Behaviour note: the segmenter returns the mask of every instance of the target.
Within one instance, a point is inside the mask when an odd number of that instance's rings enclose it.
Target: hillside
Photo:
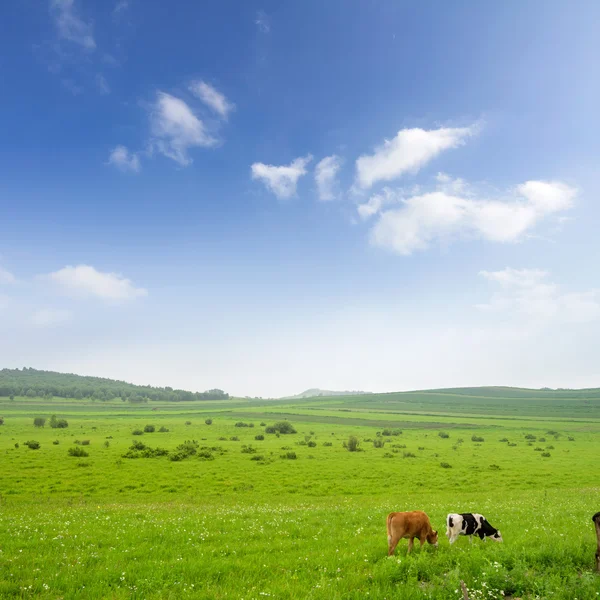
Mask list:
[[[150,401],[168,401],[221,400],[230,398],[228,394],[218,389],[212,389],[205,392],[194,392],[164,387],[141,386],[121,381],[104,378],[85,376],[38,370],[31,368],[0,370],[0,397],[20,396],[35,397],[53,397],[100,400],[105,401],[117,398],[134,403],[138,403]]]
[[[357,391],[337,391],[325,390],[317,388],[311,388],[299,394],[291,396],[286,396],[281,398],[283,400],[304,399],[306,398],[325,397],[352,396],[370,395],[372,392]]]

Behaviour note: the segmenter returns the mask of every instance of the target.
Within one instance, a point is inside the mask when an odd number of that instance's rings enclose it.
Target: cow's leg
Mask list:
[[[420,539],[420,548],[421,550],[426,540],[426,537],[421,536]]]
[[[412,551],[414,543],[414,539],[412,536],[409,540],[408,544],[408,548],[407,553],[408,554]]]
[[[396,536],[392,535],[388,537],[388,556],[389,556],[393,555],[400,538]]]
[[[450,535],[449,542],[451,544],[453,544],[458,538],[458,534],[453,533]]]
[[[471,545],[473,542],[473,535],[471,535],[469,537]]]

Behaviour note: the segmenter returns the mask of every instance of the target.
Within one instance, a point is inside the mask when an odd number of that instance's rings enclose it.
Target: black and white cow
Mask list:
[[[502,537],[500,532],[490,524],[483,515],[475,513],[464,513],[460,514],[447,514],[447,529],[446,534],[451,544],[455,542],[459,535],[465,535],[469,536],[472,543],[472,536],[477,535],[483,541],[488,537],[497,542],[503,542]]]

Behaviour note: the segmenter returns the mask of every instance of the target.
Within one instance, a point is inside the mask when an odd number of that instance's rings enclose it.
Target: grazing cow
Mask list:
[[[596,570],[600,573],[600,512],[598,512],[591,518],[594,523],[596,532],[597,540],[597,548],[595,556],[596,562]]]
[[[387,520],[388,556],[393,554],[400,539],[405,538],[409,538],[408,547],[408,554],[412,550],[415,538],[420,539],[420,547],[422,547],[426,540],[431,544],[437,547],[438,543],[438,533],[432,529],[429,518],[425,512],[419,511],[412,511],[410,512],[392,512],[388,515]]]
[[[448,514],[447,519],[447,530],[446,534],[451,544],[461,535],[469,535],[472,543],[472,536],[477,535],[481,540],[485,541],[488,537],[498,542],[503,542],[502,537],[500,532],[490,524],[483,515],[475,513],[464,513],[460,514]]]

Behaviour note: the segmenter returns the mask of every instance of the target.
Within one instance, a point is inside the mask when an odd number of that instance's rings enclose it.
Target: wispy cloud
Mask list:
[[[77,13],[75,5],[75,0],[50,0],[50,8],[58,34],[61,38],[74,43],[89,51],[94,50],[96,46],[91,24],[84,21]]]
[[[406,173],[415,173],[443,151],[457,147],[465,143],[466,139],[476,133],[479,128],[478,124],[469,127],[457,128],[442,128],[434,130],[426,130],[418,128],[400,130],[392,140],[387,140],[370,155],[362,155],[356,161],[356,183],[359,188],[368,189],[377,182],[394,180]]]
[[[463,193],[451,193],[452,183],[444,180],[435,191],[407,197],[401,192],[386,190],[358,207],[359,214],[364,220],[379,213],[379,218],[371,230],[370,239],[373,244],[393,251],[401,255],[409,255],[416,251],[425,250],[434,242],[450,242],[460,238],[479,238],[494,242],[515,242],[520,240],[535,227],[538,222],[548,216],[570,208],[578,191],[561,182],[528,181],[509,193],[507,199],[480,199],[461,179],[459,187]],[[394,203],[398,208],[382,209]]]
[[[111,91],[110,87],[105,77],[101,74],[96,74],[95,82],[99,92],[104,95],[109,94]]]
[[[141,168],[140,160],[138,155],[129,151],[125,146],[119,145],[114,148],[111,152],[108,160],[108,164],[112,165],[124,172],[139,172]]]
[[[193,81],[189,87],[190,91],[222,118],[226,120],[230,112],[235,109],[235,104],[229,102],[225,96],[215,88],[209,84],[201,80],[197,81]]]
[[[129,0],[117,0],[117,1],[113,10],[113,16],[117,17],[127,10],[129,8],[130,4]]]
[[[0,284],[12,284],[16,282],[16,279],[14,275],[10,272],[1,266],[0,267]]]
[[[297,184],[298,180],[307,173],[306,167],[313,158],[310,154],[306,156],[297,158],[288,165],[277,166],[260,163],[254,163],[251,168],[252,179],[257,179],[262,181],[268,189],[281,199],[288,199],[296,194]]]
[[[271,22],[270,18],[263,10],[259,10],[256,15],[255,24],[258,28],[261,33],[269,33],[271,29]]]
[[[342,160],[338,155],[333,155],[324,158],[315,166],[315,180],[317,185],[318,195],[320,200],[325,201],[333,200],[339,196],[339,192],[337,179],[337,175],[342,165]]]
[[[71,79],[67,78],[62,78],[61,82],[68,91],[75,96],[79,95],[84,92],[82,87],[76,83]]]
[[[71,319],[71,315],[70,311],[63,309],[44,308],[36,311],[30,316],[30,323],[37,327],[51,327],[60,325],[66,323]]]
[[[204,123],[194,113],[188,104],[181,99],[164,92],[158,92],[156,100],[151,109],[150,117],[152,136],[151,147],[182,166],[187,166],[193,162],[188,152],[192,147],[210,147],[216,144],[217,140],[209,134]]]
[[[97,297],[102,299],[115,301],[130,300],[147,295],[147,290],[136,286],[128,279],[117,273],[100,272],[90,265],[79,265],[77,266],[67,266],[55,272],[42,276],[42,279],[53,282],[67,293],[75,295]]]
[[[495,292],[489,302],[477,305],[478,309],[487,313],[508,313],[519,314],[536,321],[543,320],[555,320],[584,323],[600,319],[600,291],[594,290],[583,292],[563,292],[558,285],[549,280],[549,272],[538,269],[518,269],[506,268],[498,271],[483,271],[479,274],[492,283],[500,287],[500,292]]]

